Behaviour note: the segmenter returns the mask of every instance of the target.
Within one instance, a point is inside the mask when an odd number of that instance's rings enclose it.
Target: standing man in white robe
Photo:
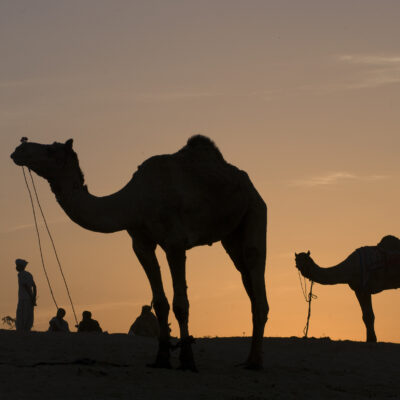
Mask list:
[[[18,303],[16,317],[16,330],[29,332],[33,326],[34,316],[34,306],[36,306],[36,301],[37,291],[35,283],[31,274],[25,270],[28,263],[26,260],[20,259],[16,259],[16,269],[18,272]]]

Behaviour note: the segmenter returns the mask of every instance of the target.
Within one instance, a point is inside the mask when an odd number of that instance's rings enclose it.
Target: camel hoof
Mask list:
[[[191,336],[190,336],[185,339],[180,341],[179,345],[181,348],[179,359],[180,359],[180,365],[179,369],[182,370],[189,370],[193,372],[198,372],[198,371],[195,364],[193,353],[191,346],[195,341],[193,337]]]

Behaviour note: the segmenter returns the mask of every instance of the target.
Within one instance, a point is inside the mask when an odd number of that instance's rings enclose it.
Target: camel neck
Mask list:
[[[124,216],[124,210],[126,207],[126,203],[124,203],[124,190],[115,193],[107,196],[99,197],[93,195],[89,193],[86,186],[82,185],[72,185],[56,186],[51,184],[52,189],[56,196],[57,201],[69,217],[76,223],[86,229],[98,232],[106,233],[110,233],[124,230],[129,223],[126,219],[126,213]]]
[[[319,267],[311,258],[310,261],[310,265],[307,277],[312,280],[318,283],[326,285],[345,283],[352,283],[356,280],[357,274],[359,270],[359,266],[358,259],[352,253],[347,259],[340,263],[336,265],[331,267],[323,268]]]

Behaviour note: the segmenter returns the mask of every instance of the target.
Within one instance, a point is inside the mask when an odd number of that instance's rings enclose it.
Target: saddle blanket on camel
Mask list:
[[[358,249],[356,251],[358,254],[360,260],[360,264],[362,272],[362,283],[363,287],[369,287],[371,276],[374,272],[378,272],[381,274],[385,275],[396,269],[400,270],[400,251],[385,251],[375,246],[366,246]],[[376,293],[384,289],[380,289],[372,290]]]

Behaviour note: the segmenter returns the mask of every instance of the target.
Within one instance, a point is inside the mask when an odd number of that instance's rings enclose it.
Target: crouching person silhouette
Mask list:
[[[82,321],[79,323],[78,328],[78,332],[97,332],[101,334],[102,330],[97,320],[91,319],[92,315],[90,311],[83,311],[82,316]]]
[[[142,306],[142,311],[139,317],[138,316],[131,326],[128,334],[141,336],[154,337],[156,338],[159,337],[159,326],[157,318],[151,311],[151,306],[147,305]]]

